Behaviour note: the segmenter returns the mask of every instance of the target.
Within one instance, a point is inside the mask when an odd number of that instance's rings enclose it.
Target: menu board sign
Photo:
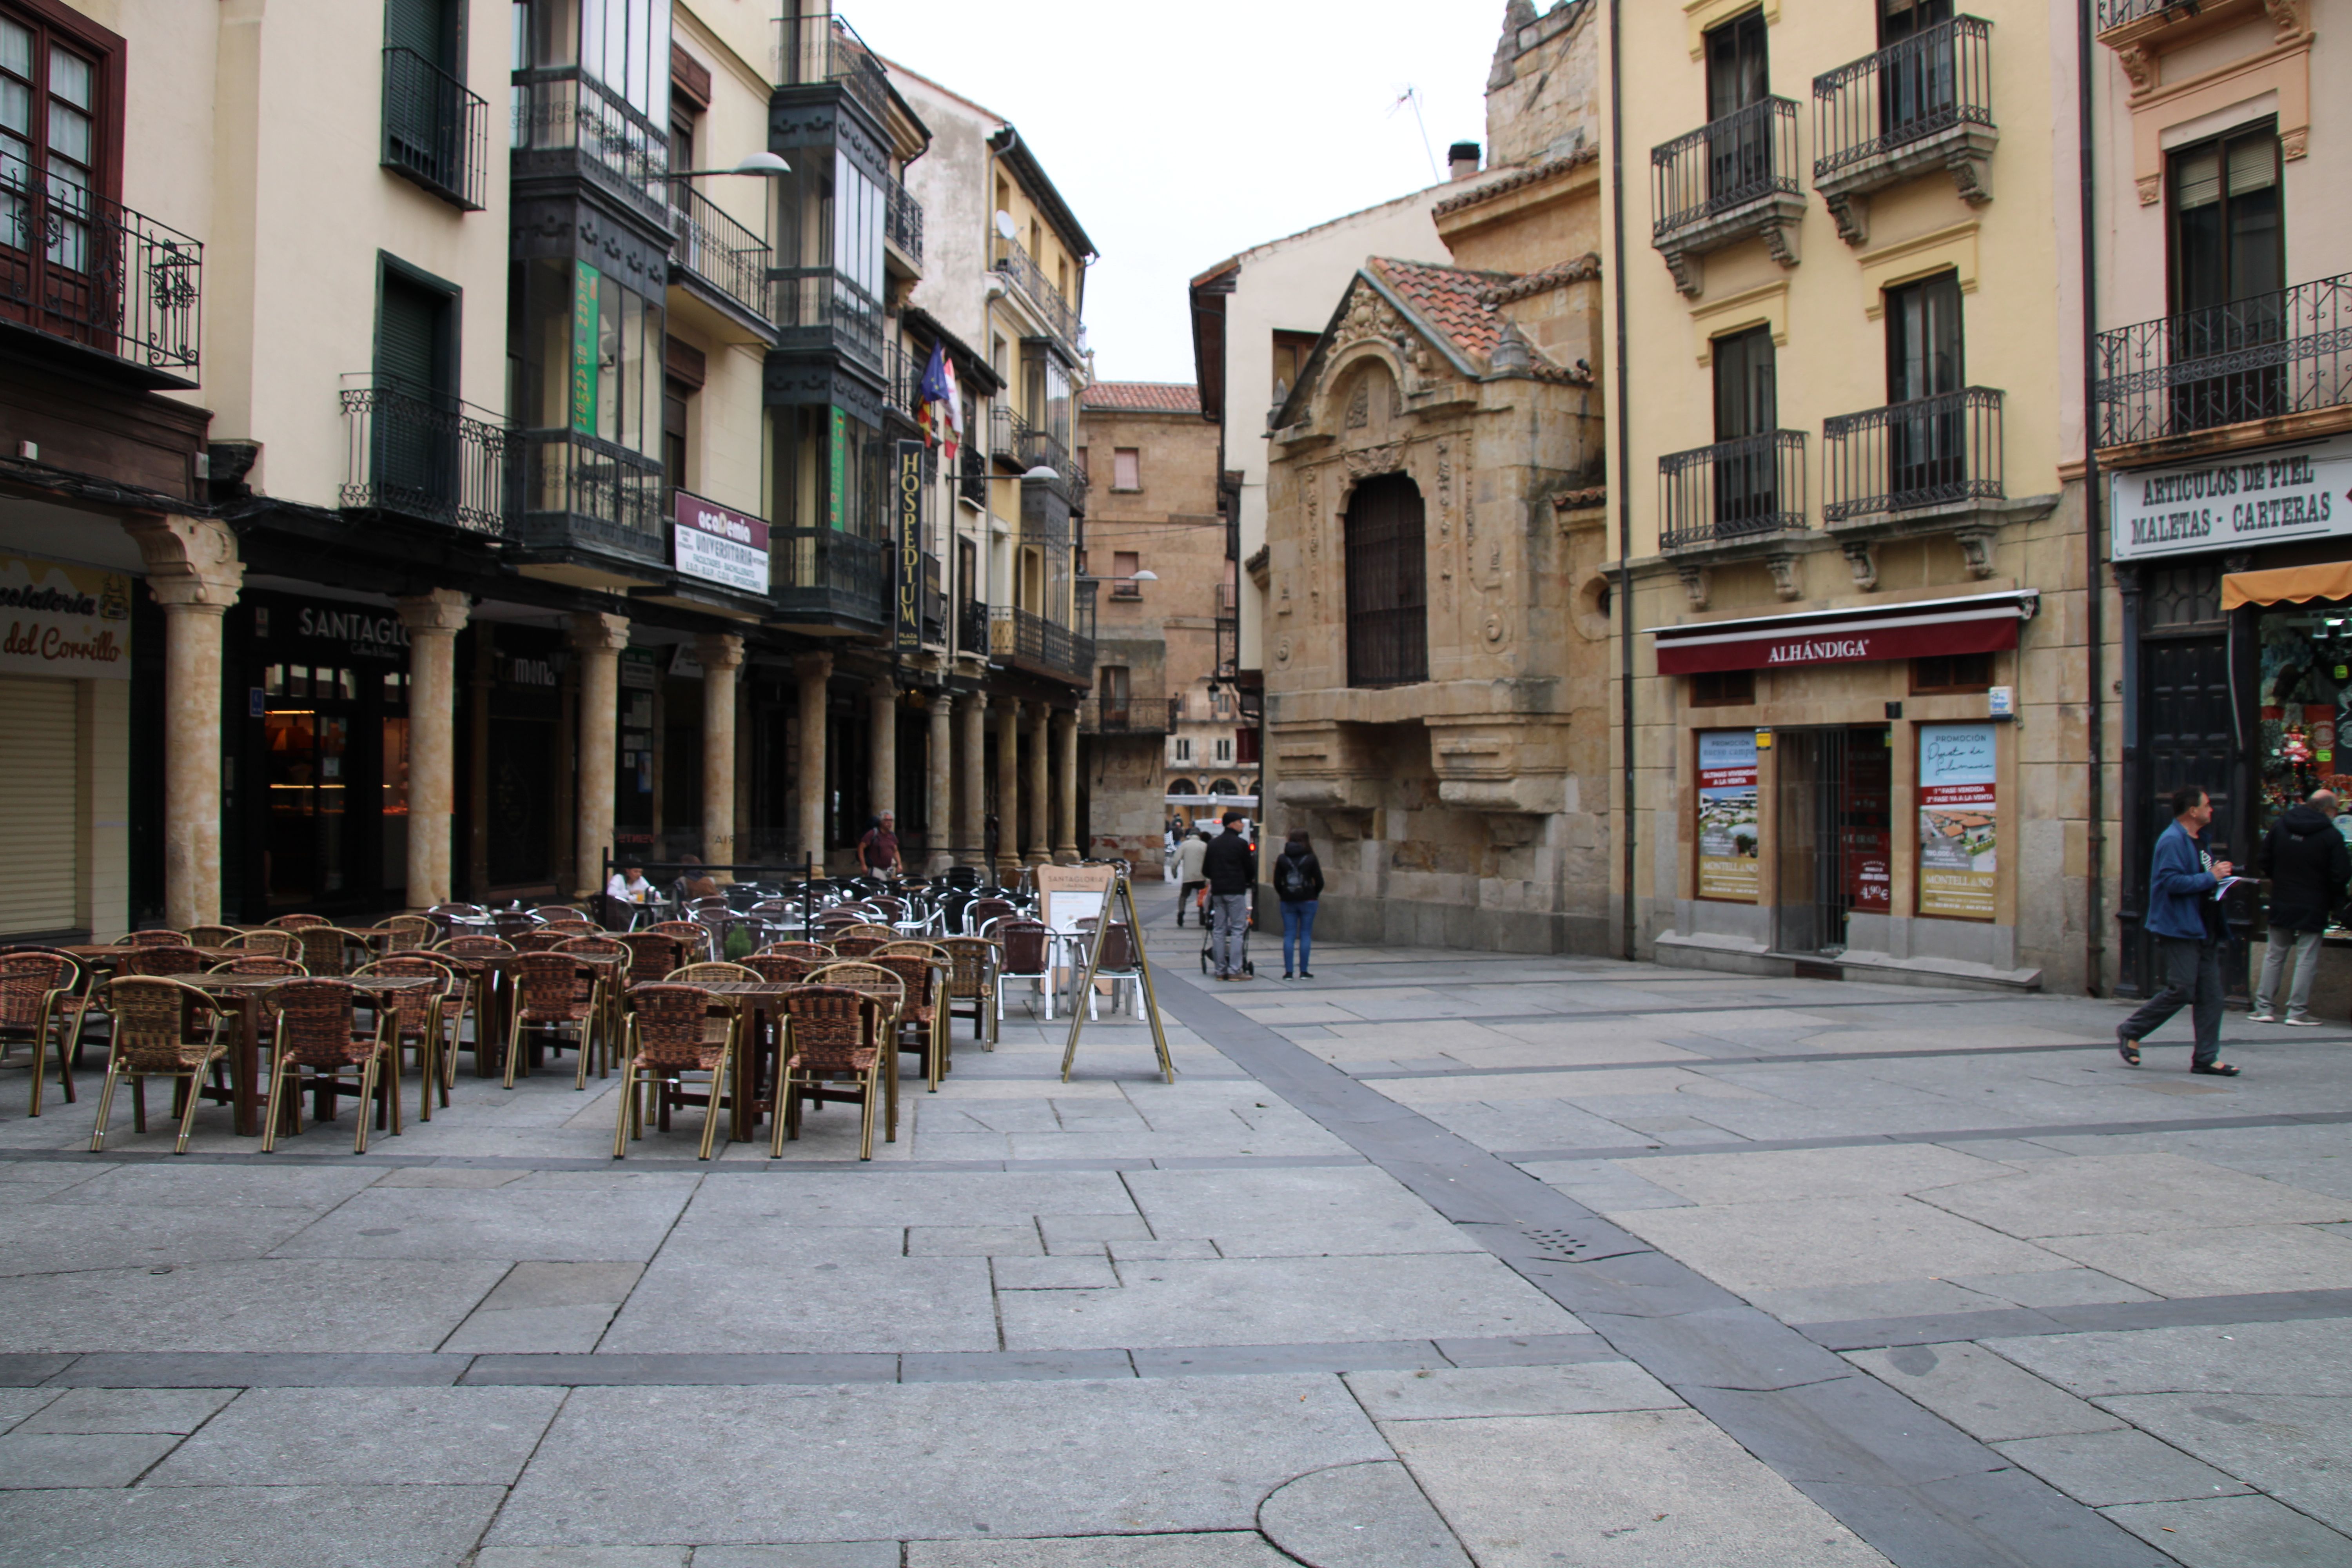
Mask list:
[[[1982,921],[1994,920],[1997,858],[1996,726],[1989,722],[1919,725],[1918,792],[1920,849],[1917,906],[1921,916]]]
[[[0,619],[5,619],[5,635],[0,641],[0,672],[86,679],[129,679],[131,675],[129,652],[131,579],[128,575],[12,554],[0,555]]]
[[[1759,894],[1759,754],[1756,733],[1753,730],[1699,731],[1697,776],[1698,898],[1755,903]]]

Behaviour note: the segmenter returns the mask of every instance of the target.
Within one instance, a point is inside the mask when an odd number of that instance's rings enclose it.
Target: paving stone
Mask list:
[[[1451,1365],[1464,1368],[1496,1366],[1527,1367],[1624,1359],[1603,1338],[1591,1332],[1517,1336],[1477,1339],[1440,1338],[1436,1342],[1438,1351]]]
[[[61,1396],[61,1391],[52,1388],[0,1388],[0,1432],[5,1432],[31,1417]]]
[[[192,1433],[236,1395],[231,1389],[75,1388],[64,1392],[17,1429],[23,1432],[89,1434],[166,1434],[183,1436]]]
[[[687,1568],[689,1549],[682,1546],[611,1546],[604,1547],[525,1548],[485,1548],[473,1559],[474,1568]]]
[[[2312,1568],[2352,1562],[2352,1540],[2269,1498],[2253,1496],[2116,1507],[2105,1511],[2106,1517],[2159,1548],[2185,1568]]]
[[[1036,1258],[1045,1251],[1034,1224],[1016,1226],[909,1226],[906,1233],[906,1252],[908,1257],[957,1256]]]
[[[436,1348],[506,1271],[499,1263],[343,1259],[256,1259],[188,1265],[159,1276],[144,1267],[79,1275],[68,1292],[42,1279],[0,1280],[0,1351],[229,1352],[429,1352]]]
[[[2273,1394],[2166,1394],[2113,1396],[2101,1403],[2126,1420],[2337,1529],[2352,1534],[2352,1472],[2344,1458],[2352,1452],[2352,1397],[2315,1398]]]
[[[1960,1276],[1948,1283],[2026,1308],[2046,1308],[2150,1300],[2158,1299],[2148,1292],[2094,1269],[2076,1268],[2010,1274]]]
[[[1411,1372],[1372,1371],[1349,1373],[1344,1380],[1370,1415],[1379,1422],[1491,1416],[1517,1416],[1680,1407],[1684,1402],[1650,1374],[1626,1361],[1546,1366],[1457,1368]]]
[[[181,1441],[176,1436],[148,1434],[29,1433],[21,1428],[0,1437],[0,1488],[12,1489],[129,1487]]]
[[[909,1353],[899,1357],[899,1380],[904,1383],[934,1382],[994,1382],[1022,1379],[1129,1378],[1135,1374],[1129,1352],[1120,1350],[961,1353]]]
[[[2137,1431],[2117,1430],[2032,1438],[1992,1445],[1997,1451],[2082,1502],[2096,1507],[2237,1495],[2252,1489],[2242,1482]]]
[[[1608,1564],[1612,1568],[1780,1568],[1885,1564],[1885,1559],[1704,1418],[1688,1410],[1406,1422],[1389,1430],[1397,1453],[1482,1568],[1554,1568],[1558,1564]]]
[[[21,1492],[0,1495],[0,1554],[9,1568],[320,1568],[323,1564],[446,1565],[463,1562],[505,1493],[495,1487],[247,1487]]]
[[[1207,1238],[1150,1238],[1129,1241],[1113,1241],[1107,1244],[1108,1254],[1116,1262],[1131,1263],[1151,1260],[1213,1258],[1223,1256],[1214,1242]]]
[[[182,1353],[94,1353],[81,1356],[56,1375],[56,1384],[72,1387],[166,1389],[237,1389],[250,1387],[390,1387],[447,1386],[456,1384],[468,1366],[468,1358],[425,1353],[375,1354],[219,1352],[196,1352]]]
[[[1897,1196],[1776,1201],[1631,1212],[1617,1216],[1619,1224],[1722,1284],[1741,1292],[1937,1278],[1963,1273],[2021,1272],[2040,1267],[2061,1268],[2074,1261],[1910,1198]]]
[[[1107,1289],[1118,1286],[1118,1279],[1106,1258],[1080,1256],[1046,1258],[1006,1257],[996,1258],[992,1271],[995,1288],[1000,1290],[1018,1290],[1075,1289]]]
[[[1295,1558],[1316,1568],[1472,1568],[1469,1558],[1402,1465],[1391,1460],[1327,1468],[1297,1479],[1272,1491],[1259,1507],[1257,1523],[1267,1539]]]
[[[690,1184],[667,1180],[628,1186],[605,1185],[582,1190],[536,1185],[530,1180],[488,1191],[370,1188],[276,1248],[275,1257],[594,1261],[644,1261],[657,1248],[691,1194]]]
[[[72,1354],[42,1354],[0,1353],[0,1389],[11,1390],[33,1388],[64,1373],[77,1359]]]
[[[1667,1156],[1620,1163],[1619,1169],[1702,1205],[1716,1205],[1817,1199],[1891,1196],[2011,1174],[2007,1166],[1934,1144],[1908,1143],[1849,1148],[1706,1155]]]
[[[1050,1250],[1058,1254],[1070,1252],[1084,1243],[1139,1243],[1150,1240],[1153,1233],[1141,1215],[1131,1212],[1125,1214],[1092,1214],[1041,1215],[1036,1225]]]
[[[1749,1301],[1787,1323],[1845,1322],[1878,1318],[1926,1316],[2000,1309],[2003,1300],[1943,1279],[1906,1279],[1872,1284],[1762,1290],[1748,1293]]]
[[[390,1172],[373,1184],[384,1188],[497,1189],[522,1180],[529,1173],[509,1170],[456,1167],[411,1167]]]
[[[1231,1171],[1153,1171],[1129,1173],[1128,1184],[1156,1235],[1211,1237],[1226,1258],[1451,1252],[1475,1249],[1475,1245],[1384,1172],[1367,1166],[1334,1168]]]
[[[2295,1224],[2184,1230],[2160,1234],[2128,1233],[2049,1237],[2041,1246],[2168,1298],[2352,1288],[2352,1237],[2335,1236],[2324,1228]]]
[[[745,1174],[718,1173],[705,1178],[688,1210],[687,1219],[761,1220],[785,1230],[843,1226],[900,1227],[916,1225],[1028,1225],[1038,1215],[1135,1215],[1135,1208],[1115,1172],[1007,1172],[903,1173],[877,1182],[871,1172],[770,1172]]]
[[[272,1168],[248,1164],[200,1165],[177,1161],[114,1168],[76,1186],[70,1202],[78,1208],[120,1205],[125,1209],[280,1207],[320,1211],[331,1208],[393,1173],[358,1164],[310,1162],[298,1166]],[[129,1125],[118,1097],[117,1116],[121,1125]]]
[[[2040,1163],[2024,1172],[1936,1193],[1927,1201],[2012,1235],[2032,1237],[2101,1235],[2134,1231],[2172,1231],[2186,1228],[2352,1220],[2352,1200],[2309,1192],[2176,1154],[2146,1152],[2093,1156]]]
[[[2090,1399],[2122,1394],[2188,1392],[2324,1396],[2352,1396],[2352,1362],[2343,1355],[2345,1328],[2341,1321],[2307,1321],[2074,1333],[1995,1340],[1988,1346],[2052,1382]]]
[[[564,1397],[560,1390],[523,1387],[459,1387],[426,1389],[248,1389],[152,1475],[150,1486],[290,1485],[315,1486],[387,1484],[443,1486],[511,1483]]]
[[[909,1542],[906,1549],[907,1568],[1286,1568],[1292,1561],[1268,1546],[1255,1531],[1153,1535],[1097,1536],[1041,1540]],[[872,1568],[897,1568],[896,1555],[886,1560],[876,1559]],[[868,1568],[862,1561],[855,1568]]]
[[[1972,1344],[1956,1343],[1847,1352],[1845,1359],[1871,1372],[1895,1389],[1980,1440],[1992,1441],[2111,1430],[2121,1425],[2113,1416],[2021,1369],[1991,1351]]]
[[[278,1208],[256,1205],[130,1207],[115,1205],[89,1208],[60,1203],[12,1205],[7,1212],[9,1245],[0,1251],[0,1277],[190,1265],[211,1261],[260,1258],[309,1225],[318,1211],[303,1207]]]
[[[787,1282],[773,1268],[718,1262],[674,1263],[663,1257],[650,1267],[601,1342],[602,1352],[668,1352],[688,1345],[703,1352],[813,1352],[994,1350],[1000,1346],[988,1259],[983,1257],[861,1258],[813,1262],[822,1250],[812,1245]]]

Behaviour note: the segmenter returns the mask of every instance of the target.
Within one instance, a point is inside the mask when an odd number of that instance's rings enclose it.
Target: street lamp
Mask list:
[[[693,170],[669,173],[660,177],[669,182],[698,177],[737,175],[776,176],[792,173],[790,166],[782,157],[771,151],[761,150],[749,153],[733,168]]]

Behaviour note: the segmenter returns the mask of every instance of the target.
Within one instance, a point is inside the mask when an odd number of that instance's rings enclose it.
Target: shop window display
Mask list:
[[[2352,767],[2347,767],[2338,740],[2352,709],[2352,604],[2320,604],[2270,606],[2260,613],[2259,728],[2256,757],[2260,779],[2257,834],[2264,833],[2280,814],[2319,786],[2352,794]],[[2337,828],[2352,838],[2352,814],[2336,818]]]

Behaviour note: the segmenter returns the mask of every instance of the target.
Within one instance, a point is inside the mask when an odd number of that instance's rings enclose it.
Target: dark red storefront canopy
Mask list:
[[[1659,674],[1670,675],[1867,661],[2011,650],[2017,647],[2020,625],[2037,612],[2038,591],[2027,589],[1963,597],[1650,628],[1656,642]]]

